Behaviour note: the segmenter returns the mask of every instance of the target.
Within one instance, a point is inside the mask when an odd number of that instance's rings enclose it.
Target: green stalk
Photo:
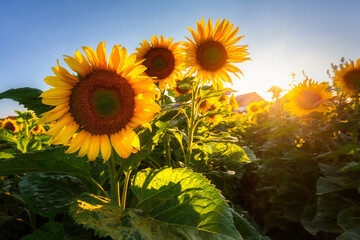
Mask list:
[[[170,137],[168,133],[166,131],[165,136],[165,144],[166,158],[167,166],[171,167],[171,156],[170,141]]]
[[[355,110],[354,114],[356,119],[358,118],[359,114],[359,92],[357,89],[355,99]],[[359,125],[357,122],[357,126],[354,128],[353,133],[353,144],[356,145],[357,145],[358,133],[359,129]]]
[[[127,170],[129,171],[124,172],[125,176],[124,183],[122,191],[121,205],[124,210],[125,210],[126,204],[126,200],[128,188],[128,184],[129,184],[130,177],[132,170]]]
[[[188,141],[187,150],[185,158],[185,165],[186,167],[190,167],[191,157],[192,153],[193,141],[194,129],[195,131],[196,104],[197,96],[199,88],[198,86],[195,86],[195,89],[192,89],[192,100],[190,114],[190,118],[188,124]]]
[[[116,178],[116,172],[114,155],[112,152],[110,159],[106,162],[108,162],[108,166],[110,179],[111,187],[111,201],[117,205],[117,206],[121,206],[120,203],[121,203],[120,199],[119,182]]]

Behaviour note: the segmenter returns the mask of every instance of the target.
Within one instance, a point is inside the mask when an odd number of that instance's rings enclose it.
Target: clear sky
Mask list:
[[[186,27],[196,28],[196,21],[202,17],[216,21],[219,17],[228,19],[236,26],[240,27],[239,35],[245,35],[240,44],[249,44],[249,52],[252,60],[238,65],[245,75],[240,80],[234,78],[233,88],[239,94],[256,91],[266,99],[271,99],[271,94],[266,92],[273,84],[286,88],[291,82],[291,74],[295,72],[297,81],[303,80],[302,69],[310,77],[318,81],[330,81],[326,73],[332,62],[338,64],[342,56],[348,59],[360,59],[360,27],[359,0],[326,1],[314,0],[293,1],[219,0],[188,0],[176,1],[166,0],[138,1],[134,0],[100,1],[80,1],[68,0],[56,1],[0,0],[0,81],[1,79],[0,92],[13,88],[30,87],[46,90],[50,88],[42,79],[53,74],[50,67],[56,66],[56,60],[60,59],[60,64],[65,67],[62,55],[73,55],[76,49],[81,50],[81,45],[96,48],[99,42],[105,40],[108,54],[114,44],[121,44],[132,53],[143,39],[149,40],[155,34],[174,38],[176,42],[186,40],[184,36],[191,36]],[[14,109],[23,110],[18,104],[10,100],[0,100],[0,117],[14,115]]]

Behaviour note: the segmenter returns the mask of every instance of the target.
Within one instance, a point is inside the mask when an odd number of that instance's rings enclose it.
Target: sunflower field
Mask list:
[[[132,55],[121,45],[114,45],[109,56],[102,41],[96,48],[82,47],[83,53],[76,50],[74,56],[65,56],[66,69],[58,63],[52,70],[54,74],[43,79],[51,88],[46,91],[28,87],[12,89],[0,93],[0,99],[11,99],[25,106],[29,111],[20,112],[14,117],[1,120],[0,143],[0,239],[136,239],[273,240],[360,240],[360,168],[359,139],[360,117],[359,111],[360,61],[342,59],[338,65],[331,64],[328,81],[318,82],[304,75],[303,80],[286,92],[274,86],[272,101],[251,102],[241,113],[233,89],[225,87],[243,75],[237,65],[249,60],[248,45],[238,45],[243,36],[238,36],[239,29],[225,19],[215,22],[202,20],[197,22],[196,31],[189,27],[191,36],[182,42],[174,42],[172,38],[153,36],[150,41],[144,40]]]

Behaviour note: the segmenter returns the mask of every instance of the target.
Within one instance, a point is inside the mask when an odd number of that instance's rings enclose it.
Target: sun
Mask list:
[[[188,42],[183,42],[185,57],[185,66],[189,69],[187,74],[195,74],[201,85],[211,83],[216,88],[223,88],[223,82],[232,83],[232,80],[229,73],[231,73],[240,78],[238,74],[242,74],[241,70],[232,63],[240,63],[250,59],[248,58],[247,45],[236,45],[244,36],[236,36],[239,30],[239,27],[233,28],[235,26],[225,19],[221,21],[220,17],[214,28],[211,19],[209,19],[206,25],[203,17],[201,22],[197,21],[197,32],[190,28],[188,28],[192,35],[193,40],[187,37]]]
[[[140,76],[147,68],[136,62],[136,54],[127,55],[127,50],[119,45],[114,45],[108,62],[105,49],[105,42],[101,42],[98,46],[96,52],[91,47],[83,47],[86,57],[76,49],[75,57],[65,56],[64,62],[77,74],[75,76],[59,65],[52,68],[55,76],[46,77],[45,82],[54,88],[41,93],[42,103],[56,107],[52,110],[43,114],[40,123],[57,121],[47,132],[53,136],[52,144],[65,144],[71,140],[67,153],[79,151],[78,156],[81,157],[87,155],[89,160],[94,160],[100,152],[105,161],[109,159],[113,148],[121,158],[127,158],[130,154],[140,149],[139,139],[133,128],[146,124],[160,108],[154,101],[155,95],[157,91],[152,79],[146,76]]]

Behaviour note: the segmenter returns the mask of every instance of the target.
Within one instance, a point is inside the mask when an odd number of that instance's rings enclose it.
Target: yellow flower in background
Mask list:
[[[335,76],[333,77],[334,83],[335,86],[340,88],[346,92],[350,93],[351,95],[355,95],[355,94],[360,92],[360,59],[358,59],[355,64],[351,59],[350,63],[346,62],[345,64],[340,64],[340,69],[335,71]]]
[[[86,57],[76,49],[75,57],[65,56],[64,60],[67,64],[79,77],[73,75],[59,65],[52,68],[55,76],[46,77],[45,82],[54,88],[41,93],[42,102],[47,105],[55,106],[55,108],[43,114],[40,123],[58,121],[48,130],[48,134],[53,135],[53,144],[65,144],[71,140],[67,153],[72,153],[79,150],[78,157],[87,155],[89,160],[94,160],[100,152],[105,161],[110,158],[112,146],[120,157],[127,158],[132,153],[140,149],[140,143],[138,137],[133,128],[146,124],[160,108],[154,100],[157,90],[151,78],[141,75],[147,68],[140,63],[136,63],[136,54],[127,55],[127,50],[119,45],[114,45],[108,62],[105,49],[105,42],[101,42],[98,46],[96,52],[91,47],[83,47]]]
[[[326,89],[330,86],[326,83],[319,83],[315,82],[311,80],[305,80],[301,83],[295,86],[285,95],[285,100],[287,101],[284,105],[285,110],[296,116],[301,116],[306,115],[313,112],[325,112],[329,110],[328,101],[332,97],[332,93]]]
[[[218,109],[221,103],[219,102],[217,97],[212,97],[210,98],[209,98],[202,100],[198,106],[199,111],[204,114],[204,113]]]
[[[250,114],[257,114],[265,111],[266,109],[265,107],[267,103],[264,101],[260,101],[256,102],[252,102],[248,104],[247,108],[247,112]]]
[[[166,89],[168,85],[168,87],[172,88],[176,86],[175,79],[182,74],[181,73],[184,69],[183,56],[182,52],[179,46],[181,43],[173,43],[172,37],[166,40],[162,35],[159,39],[156,35],[151,38],[151,43],[145,40],[141,43],[139,48],[136,48],[137,54],[137,61],[143,61],[142,64],[148,68],[145,72],[149,77],[153,77],[155,82],[159,82],[159,89]]]
[[[240,63],[250,59],[248,57],[247,46],[236,45],[244,36],[236,37],[240,27],[232,28],[235,26],[225,19],[223,21],[219,18],[214,28],[211,19],[209,19],[206,25],[203,17],[201,22],[197,21],[197,32],[190,28],[188,28],[192,35],[193,40],[186,37],[189,41],[183,43],[185,55],[185,67],[190,68],[187,74],[195,74],[201,85],[211,83],[216,88],[223,88],[223,82],[233,83],[229,73],[232,73],[239,78],[238,72],[242,74],[240,69],[231,63]]]
[[[215,125],[218,125],[223,119],[222,115],[216,114],[212,115],[206,117],[207,121]]]
[[[235,110],[239,108],[238,102],[237,101],[233,93],[230,98],[230,104],[233,110]]]
[[[35,134],[39,134],[46,133],[46,131],[43,125],[36,125],[32,130],[33,133]]]
[[[21,127],[18,125],[15,119],[8,118],[4,120],[3,120],[1,124],[2,129],[7,129],[15,133],[19,132]]]
[[[224,103],[228,103],[229,99],[229,96],[224,94],[224,95],[221,96],[218,100],[219,102]]]
[[[176,96],[181,96],[179,95],[187,94],[191,92],[191,89],[184,87],[179,88],[181,87],[179,87],[180,83],[180,81],[176,81],[176,85],[173,89]]]

